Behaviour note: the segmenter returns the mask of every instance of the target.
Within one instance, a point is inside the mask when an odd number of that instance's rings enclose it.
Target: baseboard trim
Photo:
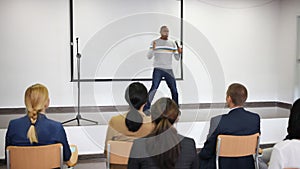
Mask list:
[[[120,105],[116,106],[82,106],[80,109],[82,113],[103,112],[117,112],[115,111],[123,112],[127,110],[128,110],[128,106],[123,105]],[[265,101],[263,102],[247,102],[245,103],[245,107],[253,108],[260,107],[277,107],[286,109],[290,109],[292,105],[289,103],[280,102],[272,101]],[[213,109],[226,107],[226,105],[227,104],[219,102],[221,103],[199,103],[181,104],[180,107],[182,109],[208,109],[212,108]],[[50,107],[47,109],[47,113],[73,113],[77,112],[77,107]],[[0,115],[19,114],[23,114],[25,113],[25,109],[26,108],[23,107],[19,108],[0,108]]]

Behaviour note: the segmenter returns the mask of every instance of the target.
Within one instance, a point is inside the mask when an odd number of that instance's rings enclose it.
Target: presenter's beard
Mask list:
[[[168,40],[168,36],[164,35],[161,35],[161,39],[166,40]]]

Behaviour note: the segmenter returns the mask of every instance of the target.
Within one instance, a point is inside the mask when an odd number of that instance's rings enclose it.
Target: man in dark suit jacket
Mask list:
[[[244,104],[247,98],[247,89],[243,85],[236,83],[230,85],[227,91],[226,95],[226,101],[229,108],[231,109],[228,114],[217,116],[211,119],[211,124],[208,136],[203,148],[198,155],[199,155],[200,165],[200,169],[216,169],[216,160],[215,162],[216,154],[216,147],[217,139],[218,135],[222,134],[229,135],[249,135],[254,134],[260,132],[260,118],[258,114],[247,111],[243,108],[243,104]],[[244,156],[246,157],[232,158],[220,158],[219,163],[220,169],[255,169],[253,156]]]

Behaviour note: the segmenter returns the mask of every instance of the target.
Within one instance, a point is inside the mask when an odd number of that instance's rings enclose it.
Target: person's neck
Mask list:
[[[146,115],[143,111],[143,109],[139,109],[138,111],[142,116],[146,116]]]
[[[231,109],[234,109],[243,107],[244,106],[239,106],[233,105],[228,107]]]
[[[39,113],[41,114],[45,114],[46,113],[46,109],[42,109]]]

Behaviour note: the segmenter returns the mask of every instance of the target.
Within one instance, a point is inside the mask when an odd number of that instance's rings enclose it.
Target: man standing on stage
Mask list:
[[[154,56],[154,61],[153,63],[154,69],[152,77],[152,84],[151,88],[149,92],[149,98],[147,103],[144,109],[146,111],[150,109],[151,103],[158,88],[162,79],[163,78],[164,78],[167,84],[170,89],[172,95],[172,99],[178,104],[178,94],[177,90],[175,77],[173,73],[172,66],[172,59],[173,55],[176,60],[179,60],[182,52],[182,48],[179,47],[176,41],[175,42],[175,43],[169,40],[168,41],[169,30],[167,26],[161,26],[160,31],[161,36],[160,38],[153,41],[150,47],[150,49],[147,55],[148,59],[152,59]]]

